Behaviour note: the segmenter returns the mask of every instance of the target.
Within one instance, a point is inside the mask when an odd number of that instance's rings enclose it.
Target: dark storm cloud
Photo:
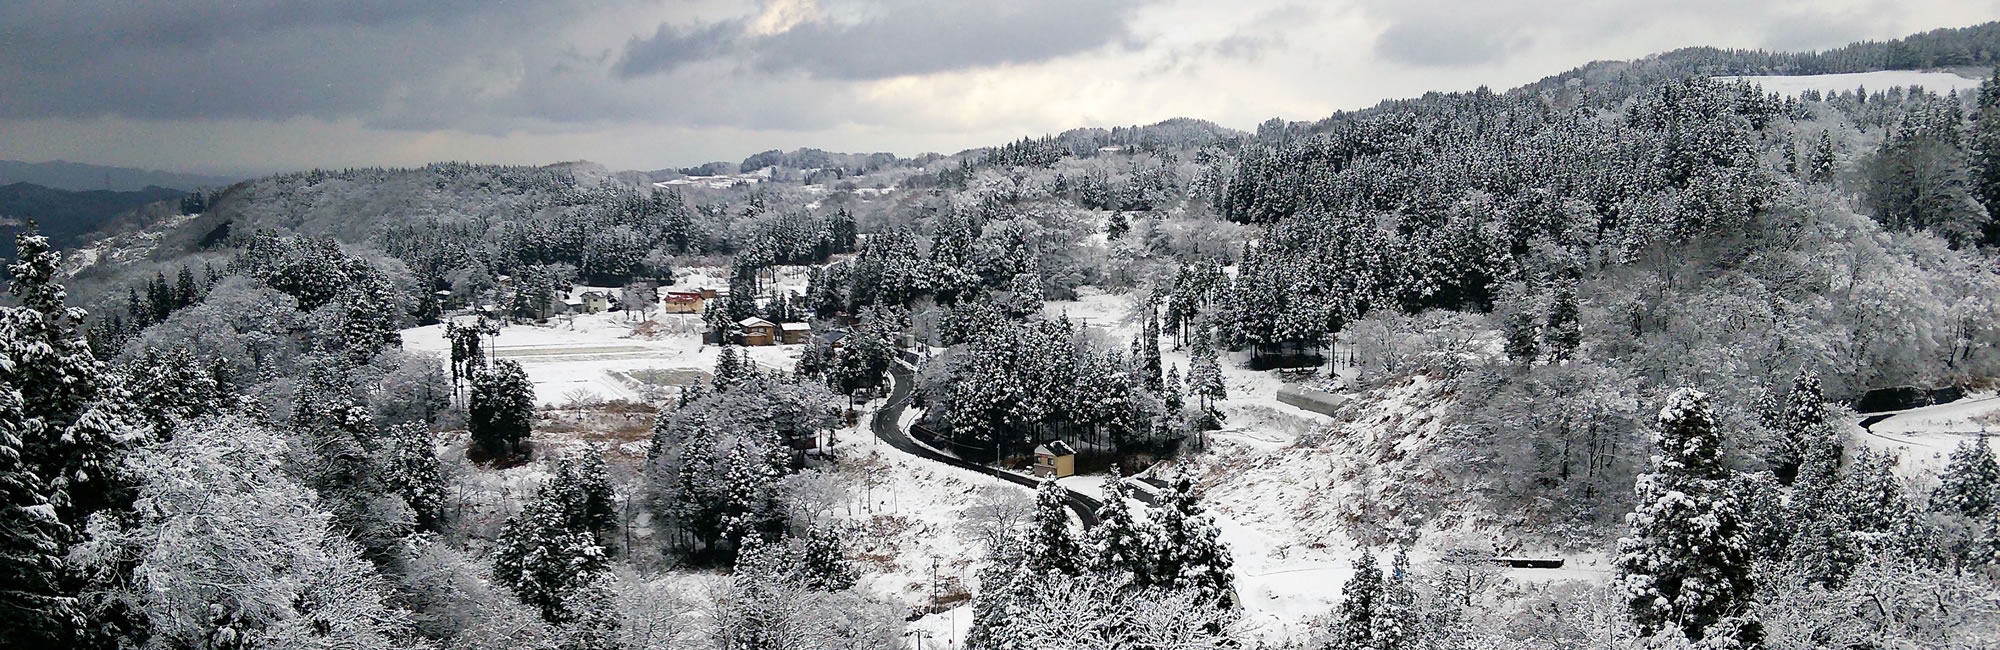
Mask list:
[[[498,34],[527,33],[526,27],[560,9],[554,2],[524,6],[474,0],[343,0],[199,0],[168,3],[82,0],[70,2],[0,2],[0,89],[0,117],[27,119],[50,117],[82,118],[109,115],[154,119],[341,117],[358,115],[377,108],[406,85],[491,43]]]
[[[626,78],[669,72],[691,64],[739,56],[765,72],[800,71],[819,79],[864,80],[1044,61],[1091,50],[1127,39],[1130,15],[1143,3],[1137,0],[1028,0],[968,3],[900,0],[870,7],[860,16],[823,16],[770,35],[752,34],[746,20],[725,21],[689,29],[666,25],[650,37],[633,39],[614,70]]]

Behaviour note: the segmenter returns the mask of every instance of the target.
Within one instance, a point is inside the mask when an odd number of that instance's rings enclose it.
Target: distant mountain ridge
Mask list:
[[[188,191],[204,187],[221,188],[243,179],[232,177],[161,171],[58,161],[33,163],[0,159],[0,184],[29,183],[51,189],[71,191],[141,191],[154,187]]]
[[[5,243],[0,245],[0,256],[10,260],[13,255],[12,236],[33,219],[41,233],[48,236],[57,248],[72,248],[118,217],[156,203],[176,201],[187,193],[177,189],[153,186],[134,191],[109,191],[105,190],[71,191],[22,182],[0,185],[0,237],[4,237]]]

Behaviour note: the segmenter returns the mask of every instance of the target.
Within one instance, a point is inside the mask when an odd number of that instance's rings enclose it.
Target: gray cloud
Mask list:
[[[694,64],[742,57],[764,72],[798,71],[819,79],[866,80],[1013,64],[1036,63],[1096,49],[1128,38],[1127,21],[1142,4],[1139,0],[1019,0],[1012,2],[966,3],[919,0],[891,0],[871,7],[858,16],[821,16],[772,34],[752,34],[747,20],[732,20],[688,28],[665,24],[651,37],[632,39],[614,70],[626,79],[668,72]]]

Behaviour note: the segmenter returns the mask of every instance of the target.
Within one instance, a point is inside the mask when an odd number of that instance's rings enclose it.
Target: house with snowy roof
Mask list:
[[[767,346],[776,344],[779,340],[779,330],[778,325],[768,320],[756,317],[749,317],[738,322],[737,326],[741,333],[741,343],[746,346]]]
[[[1060,439],[1052,439],[1037,446],[1034,450],[1035,459],[1033,469],[1036,476],[1044,478],[1061,478],[1075,475],[1075,450],[1069,445]]]

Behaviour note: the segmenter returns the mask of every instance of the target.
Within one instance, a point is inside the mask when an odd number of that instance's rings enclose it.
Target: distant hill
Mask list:
[[[134,191],[66,191],[23,182],[0,186],[0,235],[6,238],[0,249],[5,258],[12,259],[14,252],[11,239],[31,218],[58,248],[72,248],[81,243],[84,237],[121,215],[154,203],[177,200],[186,193],[180,190],[154,186]]]
[[[56,161],[37,163],[0,160],[0,184],[29,183],[52,189],[74,191],[143,191],[149,188],[167,188],[184,191],[189,191],[204,187],[222,188],[241,179],[231,177],[181,173]]]

